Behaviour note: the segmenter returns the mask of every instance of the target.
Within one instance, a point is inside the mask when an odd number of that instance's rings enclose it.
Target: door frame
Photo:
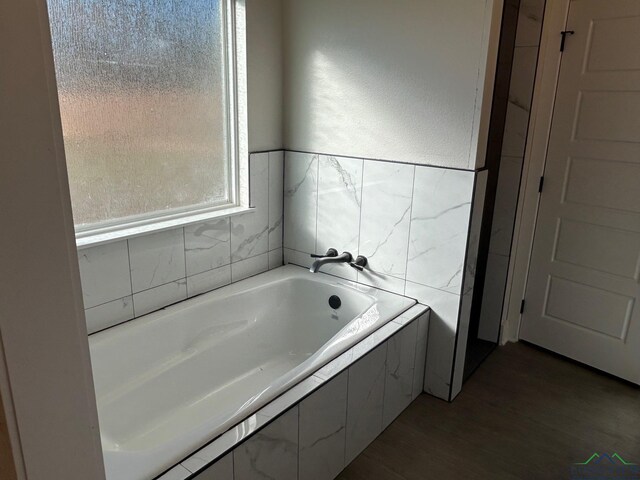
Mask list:
[[[518,199],[506,288],[503,303],[503,313],[500,344],[518,341],[522,316],[521,311],[521,302],[525,298],[540,197],[539,190],[540,178],[544,172],[554,109],[562,55],[559,48],[561,31],[565,30],[571,0],[547,0],[543,21],[541,40],[538,57],[531,112],[529,120],[522,174]]]

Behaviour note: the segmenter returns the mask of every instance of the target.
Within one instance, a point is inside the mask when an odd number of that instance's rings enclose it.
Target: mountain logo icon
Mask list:
[[[625,460],[617,453],[610,455],[606,453],[601,454],[597,453],[593,453],[586,461],[582,462],[575,463],[575,465],[615,465],[632,466],[637,464],[629,462]]]

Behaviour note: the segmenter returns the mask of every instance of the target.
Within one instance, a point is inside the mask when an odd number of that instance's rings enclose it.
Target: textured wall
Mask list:
[[[282,133],[283,100],[282,89],[283,84],[282,71],[282,0],[247,0],[246,10],[247,22],[247,48],[248,140],[250,152],[282,149],[283,146]]]
[[[397,2],[385,0],[354,0],[347,2],[336,0],[284,0],[285,49],[285,110],[284,131],[285,149],[474,169],[482,165],[484,152],[482,145],[482,109],[486,107],[486,86],[490,102],[493,78],[492,59],[496,40],[493,36],[499,28],[492,16],[501,10],[501,1],[464,0],[452,2],[448,0],[404,0]]]

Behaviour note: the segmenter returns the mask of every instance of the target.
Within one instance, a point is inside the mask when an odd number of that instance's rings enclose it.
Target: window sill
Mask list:
[[[254,211],[254,209],[246,206],[237,206],[204,213],[196,213],[175,218],[158,221],[141,225],[135,225],[104,231],[99,230],[95,231],[81,232],[76,234],[76,243],[78,250],[107,243],[172,229],[202,222],[234,216]]]

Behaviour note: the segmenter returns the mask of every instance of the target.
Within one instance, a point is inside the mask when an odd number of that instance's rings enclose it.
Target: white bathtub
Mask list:
[[[197,297],[89,337],[104,457],[109,480],[146,480],[156,476],[249,415],[312,373],[363,338],[415,304],[413,300],[321,274],[314,275],[299,267],[286,266]],[[336,311],[327,302],[331,295],[338,295],[343,303]]]

